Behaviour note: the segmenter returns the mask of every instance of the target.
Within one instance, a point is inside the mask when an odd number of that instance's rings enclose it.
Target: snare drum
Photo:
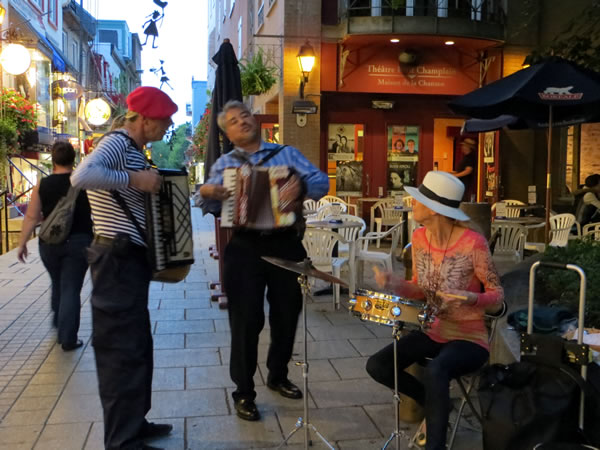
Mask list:
[[[363,320],[391,326],[396,322],[402,322],[420,325],[419,316],[423,311],[425,306],[425,302],[420,302],[389,294],[379,293],[364,289],[358,289],[353,297],[349,302],[352,314],[359,317]]]

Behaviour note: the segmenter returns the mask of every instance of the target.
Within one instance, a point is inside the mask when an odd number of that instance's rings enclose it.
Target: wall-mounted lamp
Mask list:
[[[301,46],[297,58],[300,69],[302,73],[302,77],[300,83],[300,90],[299,92],[301,100],[304,98],[304,86],[308,81],[309,75],[313,68],[315,63],[315,55],[313,47],[307,42]]]

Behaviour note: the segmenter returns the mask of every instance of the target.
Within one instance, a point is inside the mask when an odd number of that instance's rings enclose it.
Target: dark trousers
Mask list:
[[[58,329],[58,343],[73,344],[77,341],[77,336],[80,324],[80,314],[81,304],[80,293],[88,266],[85,250],[90,244],[92,236],[88,234],[73,234],[64,242],[60,244],[48,244],[40,241],[39,245],[40,257],[51,278],[51,307],[54,314],[53,322]]]
[[[234,400],[256,398],[253,377],[256,371],[259,334],[264,327],[264,300],[266,287],[269,306],[269,320],[271,332],[271,342],[267,356],[268,382],[276,383],[287,378],[288,371],[287,364],[291,358],[298,319],[302,306],[302,296],[297,280],[298,274],[273,265],[261,259],[261,256],[273,256],[295,261],[301,261],[307,256],[300,239],[294,230],[266,235],[255,232],[235,232],[225,251],[224,268],[224,285],[228,300],[229,321],[231,330],[231,346],[230,369],[231,377],[237,388],[233,395]]]
[[[153,365],[153,345],[148,308],[148,293],[151,271],[144,248],[133,245],[118,252],[110,247],[93,243],[88,252],[93,284],[92,305],[93,334],[92,339],[96,362],[100,397],[103,409],[105,449],[135,449],[142,444],[138,436],[145,422],[145,416],[151,407],[151,396]]]
[[[421,331],[415,331],[396,341],[397,349],[398,391],[412,398],[424,407],[427,426],[426,450],[445,450],[447,426],[450,410],[449,384],[452,379],[475,371],[487,361],[489,354],[486,349],[474,343],[466,341],[453,341],[443,344],[434,341]],[[370,376],[378,382],[394,390],[394,373],[393,344],[390,344],[369,358],[366,368]],[[426,358],[432,358],[426,365],[422,382],[403,370],[414,363],[422,361]]]

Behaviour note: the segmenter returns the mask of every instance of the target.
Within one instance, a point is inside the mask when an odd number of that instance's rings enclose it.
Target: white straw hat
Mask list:
[[[404,188],[407,192],[419,202],[430,209],[444,216],[452,218],[461,221],[466,221],[471,219],[459,208],[464,192],[464,184],[456,177],[449,173],[441,171],[431,171],[426,174],[422,184],[418,188],[406,186]]]

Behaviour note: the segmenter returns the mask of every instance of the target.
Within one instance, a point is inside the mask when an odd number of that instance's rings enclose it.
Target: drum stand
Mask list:
[[[395,449],[400,450],[400,439],[405,436],[404,432],[400,430],[400,424],[399,409],[401,400],[398,389],[398,378],[397,355],[397,342],[400,337],[400,333],[402,326],[402,322],[398,321],[395,321],[393,327],[393,343],[394,347],[393,349],[394,371],[394,392],[393,401],[395,416],[395,428],[381,450],[387,449],[392,440],[395,440]]]
[[[310,288],[307,275],[301,274],[298,278],[302,293],[303,329],[304,348],[303,355],[303,361],[295,364],[302,367],[303,385],[304,392],[303,401],[303,417],[299,417],[293,430],[289,433],[281,444],[277,448],[284,446],[293,435],[302,428],[304,429],[304,448],[307,449],[312,446],[312,442],[309,438],[309,431],[312,430],[330,450],[336,450],[326,439],[323,435],[321,435],[314,425],[310,423],[309,418],[308,395],[308,377],[309,367],[307,349],[307,321],[306,302]],[[310,265],[310,260],[307,264]]]

